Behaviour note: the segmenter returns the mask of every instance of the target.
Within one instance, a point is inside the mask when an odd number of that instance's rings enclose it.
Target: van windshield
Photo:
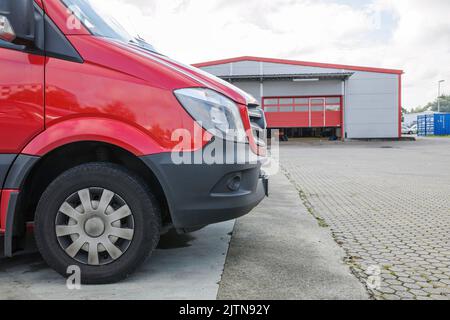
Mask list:
[[[74,16],[78,18],[91,33],[96,36],[105,37],[131,44],[135,45],[153,52],[156,52],[155,48],[150,44],[148,43],[138,35],[134,35],[120,24],[102,5],[108,5],[108,1],[96,0],[61,0],[63,4],[67,7]],[[75,23],[72,27],[76,27]],[[70,20],[67,25],[70,25]]]

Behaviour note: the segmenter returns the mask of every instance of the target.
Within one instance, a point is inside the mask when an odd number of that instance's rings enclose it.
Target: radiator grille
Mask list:
[[[256,145],[263,148],[267,146],[265,140],[266,142],[266,137],[267,133],[266,131],[267,125],[264,112],[260,106],[256,105],[248,105],[248,110],[253,136],[255,140]]]

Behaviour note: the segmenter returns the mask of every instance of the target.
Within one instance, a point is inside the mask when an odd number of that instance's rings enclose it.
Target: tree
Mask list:
[[[437,112],[438,110],[438,101],[436,98],[434,101],[429,103],[425,106],[416,108],[411,111],[413,113],[419,113],[427,111],[433,111]],[[440,97],[440,111],[443,112],[450,112],[450,95],[444,95]]]
[[[411,111],[411,113],[421,113],[427,111],[432,111],[426,106],[422,107],[413,108]]]

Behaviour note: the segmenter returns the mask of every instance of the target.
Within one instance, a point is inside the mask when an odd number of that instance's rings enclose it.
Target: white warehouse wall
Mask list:
[[[347,138],[398,138],[399,136],[399,104],[399,75],[365,72],[357,71],[350,79],[346,81],[345,110],[345,125]]]

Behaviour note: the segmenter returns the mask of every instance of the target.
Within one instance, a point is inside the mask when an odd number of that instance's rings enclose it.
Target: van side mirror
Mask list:
[[[0,0],[0,39],[14,44],[23,45],[28,45],[34,42],[35,34],[34,4],[34,0]]]

